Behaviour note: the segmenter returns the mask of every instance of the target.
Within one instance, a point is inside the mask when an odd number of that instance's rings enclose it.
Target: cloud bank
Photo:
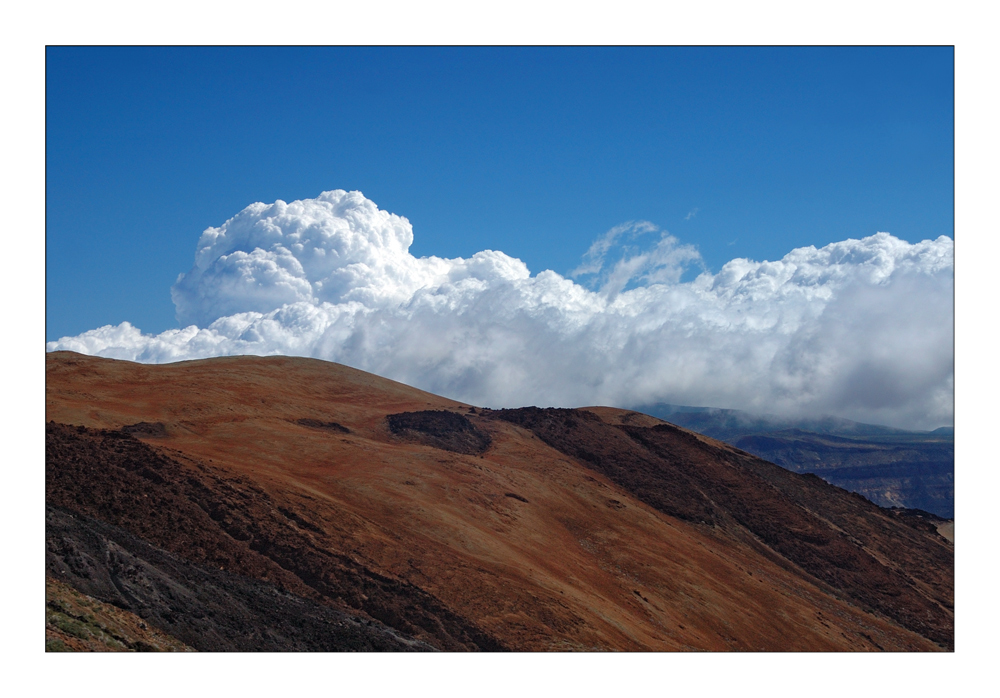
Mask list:
[[[523,261],[489,249],[467,259],[417,258],[408,252],[414,235],[407,219],[381,210],[359,192],[337,190],[303,201],[252,204],[219,227],[206,229],[198,242],[194,265],[171,289],[181,328],[150,336],[127,322],[47,343],[47,348],[153,363],[238,354],[310,356],[339,362],[474,404],[492,406],[609,404],[627,406],[665,402],[791,414],[827,414],[909,428],[932,428],[952,422],[953,366],[953,241],[945,236],[911,245],[886,233],[793,251],[778,261],[731,260],[716,275],[705,271],[696,250],[645,222],[623,224],[595,241],[570,279],[548,270],[532,276]],[[681,282],[682,273],[696,266],[703,270],[695,279]]]

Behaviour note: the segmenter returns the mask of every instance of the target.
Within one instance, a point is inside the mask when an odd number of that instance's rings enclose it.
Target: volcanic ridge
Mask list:
[[[953,543],[938,533],[939,519],[926,513],[884,508],[811,475],[797,474],[722,442],[638,412],[609,408],[492,410],[473,407],[337,364],[304,358],[242,356],[150,365],[51,351],[46,358],[46,646],[48,650],[227,651],[673,651],[932,651],[953,649]]]

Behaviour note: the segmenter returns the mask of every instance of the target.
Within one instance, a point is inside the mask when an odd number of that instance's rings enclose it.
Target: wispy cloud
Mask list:
[[[658,227],[648,221],[628,221],[612,228],[595,240],[584,255],[582,264],[570,272],[570,276],[575,278],[582,275],[597,274],[601,272],[605,261],[605,257],[612,248],[619,244],[621,239],[633,239],[637,236],[658,231]]]
[[[645,220],[616,226],[593,242],[573,276],[589,275],[598,282],[591,289],[548,270],[532,276],[524,263],[501,252],[484,250],[467,259],[417,258],[408,253],[414,235],[407,219],[382,211],[358,192],[335,191],[293,203],[253,204],[217,228],[208,228],[198,242],[194,265],[171,289],[182,328],[150,336],[128,323],[100,328],[46,346],[151,363],[232,354],[290,354],[334,360],[475,404],[494,406],[608,404],[626,406],[662,401],[781,412],[824,413],[912,428],[934,427],[951,422],[953,383],[952,329],[953,241],[946,237],[911,244],[884,233],[816,248],[797,248],[778,261],[731,260],[715,275],[704,271],[691,281],[681,282],[683,270],[699,263],[698,252]]]
[[[584,262],[570,273],[571,277],[591,276],[588,286],[596,288],[606,297],[614,297],[631,285],[655,283],[677,283],[691,263],[697,263],[704,269],[699,252],[692,245],[683,245],[673,236],[647,221],[630,221],[614,227],[596,239],[583,257]],[[659,239],[652,245],[636,244],[639,238],[659,232]]]
[[[690,220],[696,216],[700,209],[696,207],[689,211],[688,213],[685,217],[684,219],[685,221]]]

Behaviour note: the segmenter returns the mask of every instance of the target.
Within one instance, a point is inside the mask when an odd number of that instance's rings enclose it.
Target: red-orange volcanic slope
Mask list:
[[[629,445],[614,471],[599,452],[590,460],[553,438],[546,424],[481,410],[337,364],[302,358],[229,357],[151,366],[55,351],[47,355],[47,419],[56,423],[114,430],[141,422],[164,425],[133,436],[180,467],[175,478],[217,491],[233,490],[219,524],[244,515],[252,530],[247,540],[232,539],[232,550],[245,545],[246,553],[219,553],[238,574],[264,579],[327,605],[366,610],[364,594],[353,598],[323,565],[353,566],[422,593],[507,648],[517,650],[935,650],[950,646],[951,568],[946,564],[926,577],[927,560],[951,560],[951,544],[932,532],[915,530],[884,516],[886,531],[872,532],[879,513],[840,512],[841,519],[821,524],[916,589],[899,610],[868,598],[854,577],[829,575],[814,554],[827,539],[810,532],[811,548],[788,549],[753,527],[766,519],[779,528],[791,509],[809,510],[814,523],[825,492],[811,489],[792,503],[778,481],[752,485],[770,490],[740,496],[738,478],[722,486],[737,505],[724,503],[701,480],[691,479],[715,519],[703,523],[660,502],[627,474]],[[88,475],[77,475],[79,492],[60,479],[58,458],[50,453],[49,502],[112,523],[199,565],[215,563],[189,526],[182,543],[163,527],[144,525],[143,513],[85,493]],[[462,415],[491,442],[481,455],[444,450],[417,432],[392,433],[388,415],[441,409]],[[672,435],[651,431],[660,420],[608,408],[594,408],[573,429],[600,435],[605,429],[666,464]],[[703,479],[735,457],[750,457],[704,437],[678,451],[676,468],[696,468]],[[389,614],[383,620],[410,636],[449,650],[443,634]],[[933,633],[907,621],[910,606],[935,617]],[[729,513],[742,501],[759,502],[771,511]],[[237,512],[238,493],[252,492],[257,503]],[[626,434],[626,423],[661,440],[643,444],[644,433]],[[787,536],[806,535],[793,516]],[[184,485],[169,496],[184,498],[194,485]],[[607,449],[618,437],[599,437]],[[162,496],[152,489],[135,497]],[[895,546],[917,552],[896,555]]]

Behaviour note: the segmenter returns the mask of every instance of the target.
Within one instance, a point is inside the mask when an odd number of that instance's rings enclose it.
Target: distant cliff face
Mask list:
[[[745,436],[733,441],[734,446],[793,471],[815,473],[828,482],[860,494],[881,506],[910,508],[924,510],[946,519],[954,519],[954,446],[951,437],[928,435],[845,438],[792,430],[770,434]]]
[[[816,474],[832,484],[862,495],[881,506],[921,509],[946,519],[954,519],[954,449],[953,428],[944,427],[931,432],[912,432],[832,418],[799,420],[754,415],[736,410],[705,409],[697,411],[662,405],[647,408],[650,413],[678,425],[716,438],[795,472]]]
[[[935,650],[953,646],[953,546],[922,518],[898,516],[811,476],[797,475],[714,440],[639,414],[610,408],[481,410],[335,364],[306,359],[234,357],[152,366],[54,352],[47,355],[47,572],[56,580],[139,619],[178,646],[198,649],[337,650]]]

